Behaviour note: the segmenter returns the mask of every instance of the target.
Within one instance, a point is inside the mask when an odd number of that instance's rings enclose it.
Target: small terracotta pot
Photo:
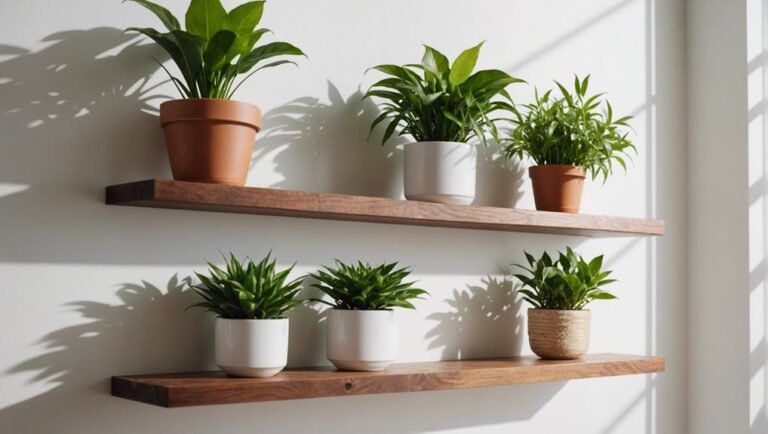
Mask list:
[[[537,165],[529,168],[529,173],[532,183],[536,209],[542,211],[564,212],[569,213],[578,213],[586,174],[584,169],[578,166],[562,165]]]
[[[238,101],[210,99],[184,99],[164,102],[160,107],[160,120],[164,131],[173,177],[177,180],[243,186],[246,180],[255,136],[261,126],[261,110],[254,105]]]
[[[565,360],[579,358],[588,352],[590,337],[591,311],[587,310],[564,310],[528,309],[528,333],[530,345],[533,352],[543,359]]]

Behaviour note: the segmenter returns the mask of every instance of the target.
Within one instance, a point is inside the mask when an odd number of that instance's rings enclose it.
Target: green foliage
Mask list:
[[[385,264],[374,266],[358,261],[357,265],[348,265],[336,259],[336,267],[324,267],[316,273],[308,274],[319,282],[312,285],[331,297],[334,303],[319,299],[311,299],[315,301],[325,303],[337,309],[354,310],[382,310],[397,307],[415,309],[409,300],[418,298],[428,292],[414,287],[415,282],[402,282],[411,272],[406,268],[396,268],[397,263]]]
[[[579,166],[589,171],[594,180],[600,174],[604,182],[613,171],[613,161],[626,170],[625,158],[629,157],[628,150],[636,151],[635,147],[627,138],[628,133],[621,131],[622,127],[627,128],[630,116],[614,119],[612,106],[606,100],[604,112],[598,109],[603,105],[602,94],[587,96],[587,90],[590,76],[581,80],[575,76],[575,93],[570,93],[560,82],[555,82],[562,96],[556,97],[550,89],[542,95],[536,92],[534,103],[524,105],[525,113],[513,106],[515,128],[512,132],[505,150],[507,158],[528,156],[538,165],[570,165]]]
[[[499,142],[496,120],[491,117],[494,112],[511,109],[508,102],[494,99],[499,95],[509,97],[505,89],[508,85],[523,81],[498,70],[483,70],[473,73],[482,43],[462,52],[450,66],[447,57],[432,47],[426,46],[421,64],[398,65],[381,65],[371,68],[390,76],[372,84],[364,98],[375,97],[385,100],[380,106],[383,112],[372,122],[371,133],[378,124],[387,121],[382,144],[391,138],[399,127],[398,136],[410,135],[417,142],[432,141],[466,142],[475,138],[485,145],[488,135]]]
[[[259,46],[255,46],[267,29],[256,29],[263,13],[264,1],[252,1],[238,6],[228,13],[218,0],[191,0],[185,19],[186,30],[181,29],[180,23],[166,8],[146,0],[123,0],[138,3],[155,14],[166,28],[168,32],[161,32],[152,28],[130,27],[126,31],[140,33],[150,38],[166,50],[181,72],[181,78],[174,77],[161,65],[184,98],[201,98],[230,99],[239,86],[248,78],[259,70],[293,62],[285,59],[263,63],[269,59],[279,56],[305,55],[300,49],[286,42],[274,42]],[[242,74],[249,74],[236,85],[234,80]]]
[[[274,319],[281,318],[288,311],[303,302],[294,298],[301,289],[303,277],[287,282],[287,278],[294,266],[280,272],[276,272],[276,262],[269,254],[256,265],[249,257],[243,264],[231,253],[224,270],[209,262],[209,276],[195,273],[201,283],[192,287],[205,301],[190,307],[203,307],[225,319]]]
[[[525,300],[538,309],[571,310],[581,310],[589,303],[595,300],[615,299],[615,296],[600,288],[616,280],[608,278],[612,271],[602,271],[603,255],[599,256],[588,262],[568,247],[565,253],[559,252],[558,260],[554,260],[545,252],[538,260],[525,251],[525,255],[530,268],[519,265],[528,274],[514,274],[522,283],[524,287],[519,290]]]

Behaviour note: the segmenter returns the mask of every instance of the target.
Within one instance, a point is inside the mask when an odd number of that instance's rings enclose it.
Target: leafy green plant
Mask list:
[[[300,49],[286,42],[273,42],[259,46],[255,45],[268,30],[263,28],[255,29],[262,17],[264,1],[253,1],[240,5],[227,13],[219,0],[191,0],[185,16],[186,31],[182,29],[178,19],[164,7],[147,0],[123,0],[138,3],[155,14],[168,30],[164,33],[151,28],[130,27],[126,32],[138,32],[152,39],[167,52],[180,70],[182,79],[175,77],[160,63],[180,93],[186,98],[201,98],[230,99],[239,86],[248,78],[259,70],[293,62],[286,59],[262,63],[277,56],[304,55]],[[236,78],[243,74],[248,75],[235,85]]]
[[[398,136],[410,135],[417,142],[434,141],[467,142],[475,138],[486,146],[488,135],[499,142],[496,119],[492,118],[494,112],[509,109],[510,104],[503,100],[494,99],[499,95],[509,97],[505,89],[508,85],[523,81],[498,70],[483,70],[472,73],[476,65],[482,43],[462,52],[450,66],[447,57],[434,48],[426,46],[421,64],[410,64],[402,66],[387,64],[370,68],[390,76],[373,84],[363,98],[376,97],[385,100],[380,106],[383,112],[372,122],[371,133],[381,122],[388,121],[381,144],[386,143],[399,127]]]
[[[590,173],[594,180],[601,174],[605,183],[609,174],[613,174],[613,162],[619,163],[626,171],[625,158],[630,157],[628,150],[636,151],[635,147],[627,137],[629,132],[622,132],[622,128],[629,128],[627,122],[631,116],[615,118],[611,104],[602,100],[603,93],[587,96],[590,75],[581,80],[577,76],[574,83],[575,91],[572,93],[559,82],[555,82],[560,93],[559,97],[555,96],[552,88],[540,96],[536,90],[534,103],[523,105],[526,110],[522,111],[517,107],[512,105],[515,127],[507,140],[508,144],[505,149],[506,158],[529,156],[537,165],[570,165],[582,167]],[[599,109],[604,105],[604,112]]]
[[[271,258],[271,253],[256,264],[248,257],[242,264],[231,252],[229,259],[225,258],[227,266],[223,269],[212,263],[208,263],[210,275],[195,273],[201,284],[192,287],[205,300],[190,307],[203,307],[225,319],[274,319],[281,318],[288,311],[303,302],[294,298],[301,289],[303,277],[287,282],[288,277],[294,266],[280,272],[276,271],[276,260]]]
[[[563,252],[559,252],[558,260],[554,260],[545,252],[538,260],[525,251],[525,255],[530,268],[519,265],[528,274],[513,274],[522,282],[523,286],[519,291],[525,300],[538,309],[569,310],[580,310],[594,300],[616,299],[614,295],[603,290],[603,286],[616,281],[608,278],[612,271],[602,271],[603,255],[596,257],[588,262],[569,247]]]
[[[354,310],[383,310],[398,307],[413,309],[415,308],[410,301],[428,293],[424,290],[412,287],[416,282],[402,282],[410,273],[409,268],[397,268],[397,262],[375,266],[358,261],[356,265],[348,265],[336,259],[336,267],[326,267],[314,273],[308,275],[318,281],[313,287],[317,288],[332,298],[333,303],[318,298],[310,300],[327,304],[337,309]]]

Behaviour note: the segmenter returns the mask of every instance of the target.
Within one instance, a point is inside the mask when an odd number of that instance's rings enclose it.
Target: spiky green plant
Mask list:
[[[300,49],[286,42],[273,42],[259,46],[255,46],[268,29],[256,28],[262,17],[264,1],[253,1],[242,4],[227,12],[218,0],[191,0],[185,16],[185,31],[181,27],[179,20],[164,7],[147,0],[123,0],[138,3],[156,15],[166,28],[168,32],[161,32],[152,28],[129,27],[126,31],[140,33],[152,39],[167,52],[180,70],[182,79],[175,77],[160,64],[184,98],[201,98],[230,99],[241,84],[258,70],[293,62],[286,59],[262,63],[277,56],[304,55]],[[243,74],[249,74],[236,85],[236,78]]]
[[[358,261],[357,264],[348,265],[336,259],[336,266],[325,266],[315,273],[308,274],[319,282],[311,285],[331,297],[333,303],[322,299],[312,299],[310,300],[327,304],[337,309],[352,310],[383,310],[398,307],[412,309],[416,308],[410,301],[428,293],[425,290],[413,287],[416,282],[403,282],[410,273],[410,268],[396,268],[398,262],[374,266]]]
[[[225,319],[275,319],[283,317],[285,313],[304,301],[295,299],[302,286],[303,277],[288,281],[287,279],[294,266],[278,272],[276,268],[276,260],[271,258],[271,253],[256,264],[248,257],[242,264],[231,252],[229,258],[225,257],[226,263],[225,270],[209,262],[209,276],[195,273],[200,282],[192,288],[205,300],[190,307],[203,307]]]
[[[450,65],[447,56],[427,45],[421,63],[401,66],[388,64],[370,68],[390,76],[373,84],[364,97],[376,97],[385,101],[380,105],[382,112],[371,124],[371,133],[381,122],[388,121],[382,140],[382,145],[393,136],[398,128],[397,136],[410,136],[417,142],[434,141],[467,142],[475,138],[485,145],[489,135],[498,142],[499,136],[493,114],[498,111],[509,109],[509,102],[495,99],[499,95],[509,97],[505,88],[511,84],[523,81],[499,70],[483,70],[473,73],[482,43],[464,51]]]
[[[613,162],[617,163],[626,170],[626,158],[631,157],[629,151],[636,152],[636,148],[628,138],[628,132],[621,130],[629,127],[630,116],[615,118],[611,104],[605,100],[604,111],[601,110],[603,93],[587,96],[590,75],[581,80],[577,75],[574,84],[575,90],[572,94],[566,87],[556,81],[556,85],[561,95],[555,96],[552,88],[540,96],[536,90],[534,103],[523,105],[524,111],[512,105],[514,128],[506,141],[505,155],[509,159],[515,157],[522,159],[527,156],[538,165],[570,165],[582,167],[590,173],[593,179],[601,175],[604,182],[613,171]]]
[[[614,295],[603,290],[603,286],[616,281],[608,278],[612,271],[602,271],[603,255],[596,257],[588,262],[569,247],[563,252],[559,252],[558,260],[554,260],[545,252],[538,260],[525,251],[525,255],[530,268],[519,265],[528,274],[513,274],[523,283],[523,288],[519,289],[525,300],[538,309],[569,310],[581,310],[589,303],[595,300],[602,300],[615,299]]]

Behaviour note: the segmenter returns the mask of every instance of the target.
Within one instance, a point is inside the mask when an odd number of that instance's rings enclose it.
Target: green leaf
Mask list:
[[[152,12],[160,19],[163,24],[169,31],[178,30],[180,29],[180,25],[178,21],[172,13],[164,7],[150,1],[146,0],[122,0],[125,1],[131,1],[141,5]]]
[[[422,66],[426,69],[441,77],[443,77],[449,70],[449,62],[446,56],[437,50],[425,44],[425,52],[422,59]]]
[[[246,73],[252,69],[256,64],[262,61],[276,56],[287,55],[304,55],[304,53],[298,48],[291,44],[284,42],[274,42],[258,47],[240,59],[238,70],[241,73]]]
[[[226,63],[228,64],[238,56],[244,56],[251,52],[256,44],[265,33],[270,32],[268,29],[259,29],[249,34],[243,35],[238,35],[232,45],[227,55]]]
[[[485,42],[481,42],[480,44],[464,51],[456,58],[451,66],[449,77],[449,81],[453,86],[457,86],[464,82],[471,74],[474,69],[479,56],[480,49]]]
[[[219,69],[225,62],[227,53],[235,40],[236,36],[234,32],[227,30],[221,30],[214,35],[211,39],[203,55],[203,58],[207,66],[214,69]]]
[[[190,5],[186,13],[185,22],[187,32],[202,38],[207,42],[220,30],[223,28],[227,14],[219,0],[191,0]]]
[[[253,31],[260,21],[263,13],[264,1],[253,1],[238,6],[228,13],[225,19],[224,27],[239,35],[248,35]]]

